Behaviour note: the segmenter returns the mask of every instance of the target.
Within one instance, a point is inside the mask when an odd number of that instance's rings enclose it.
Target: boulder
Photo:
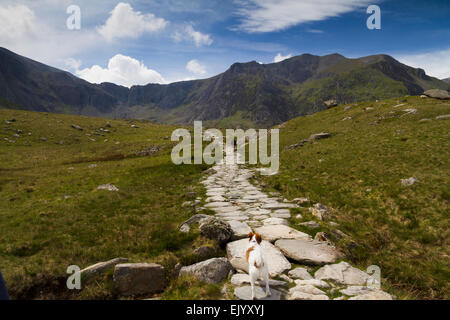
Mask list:
[[[288,226],[282,225],[265,225],[255,229],[255,232],[260,234],[265,241],[273,242],[279,239],[311,239],[310,235],[307,234],[294,229]]]
[[[264,252],[265,258],[268,265],[269,273],[272,278],[286,271],[291,269],[291,265],[284,255],[274,246],[269,242],[264,240],[260,243]],[[248,273],[248,264],[245,258],[246,251],[249,241],[246,239],[242,239],[240,240],[234,241],[227,244],[226,250],[228,259],[235,269],[244,271]]]
[[[331,134],[330,133],[322,132],[320,133],[311,135],[308,140],[311,141],[315,141],[323,139],[330,138],[331,136]]]
[[[74,129],[81,131],[83,131],[83,127],[82,129],[80,126],[73,124],[70,126]]]
[[[309,211],[316,217],[320,220],[324,220],[328,219],[331,213],[332,209],[320,203],[316,203],[314,206],[309,208]]]
[[[210,246],[203,246],[195,249],[193,253],[198,256],[201,257],[209,257],[215,254],[216,253],[216,249]]]
[[[286,220],[282,218],[278,218],[273,217],[269,218],[268,218],[262,221],[264,225],[282,225],[289,226],[289,222]]]
[[[200,233],[204,236],[210,239],[217,241],[217,243],[221,245],[227,243],[231,238],[233,233],[232,229],[228,223],[216,218],[209,219],[204,219],[200,222],[199,229]]]
[[[410,186],[418,182],[418,179],[414,177],[412,177],[405,179],[401,179],[401,182],[402,186]]]
[[[244,238],[246,238],[249,233],[253,231],[252,230],[247,224],[247,223],[235,220],[230,220],[232,221],[228,221],[233,233],[231,239],[234,240],[238,240]]]
[[[365,285],[369,277],[368,274],[358,269],[351,266],[346,262],[341,262],[337,264],[326,265],[315,272],[315,278],[321,280],[330,280],[340,284],[349,285]]]
[[[306,239],[296,240],[283,239],[275,241],[275,246],[281,250],[286,256],[302,264],[317,265],[325,264],[334,262],[340,258],[342,258],[342,254],[335,248],[331,246],[324,242],[320,242],[313,240]]]
[[[232,270],[232,266],[226,258],[222,257],[220,258],[214,258],[210,259],[188,266],[182,267],[180,270],[179,275],[189,274],[192,275],[200,281],[217,284],[226,278],[231,270]]]
[[[320,223],[319,225],[316,221],[306,221],[308,222],[299,223],[299,225],[304,226],[310,228],[318,228],[320,227]]]
[[[294,281],[296,285],[311,285],[315,287],[320,288],[329,289],[331,286],[326,282],[322,280],[313,279],[301,280],[299,279]]]
[[[118,264],[125,262],[129,261],[128,260],[127,258],[119,258],[121,257],[113,259],[105,262],[100,262],[85,268],[80,271],[80,274],[85,277],[89,277],[97,275],[103,273],[109,269],[110,268]]]
[[[281,298],[281,292],[272,288],[270,289],[271,295],[268,297],[266,297],[265,288],[261,288],[260,286],[255,286],[255,298],[258,300],[280,300]],[[244,286],[235,288],[234,293],[237,298],[241,300],[251,300],[252,296],[251,291],[251,286],[247,285],[248,286]]]
[[[129,263],[125,264],[116,264],[113,278],[119,293],[126,296],[131,296],[156,293],[163,291],[165,284],[165,276],[164,267],[158,264],[150,263]]]
[[[316,295],[325,295],[325,292],[319,289],[312,285],[308,284],[305,285],[299,284],[289,289],[289,293],[292,294],[297,291],[309,294]]]
[[[446,100],[450,99],[450,95],[449,95],[448,91],[439,89],[432,89],[425,91],[424,94],[429,97],[439,99]]]
[[[213,219],[213,217],[208,215],[202,214],[196,214],[184,222],[183,223],[180,227],[179,230],[182,232],[189,232],[190,230],[190,226],[193,224],[198,223],[206,219]]]
[[[310,274],[305,268],[301,267],[298,267],[288,272],[288,276],[294,279],[303,279],[301,280],[313,279],[313,278]]]
[[[325,106],[328,108],[334,107],[338,105],[337,101],[333,99],[325,101],[324,102]]]

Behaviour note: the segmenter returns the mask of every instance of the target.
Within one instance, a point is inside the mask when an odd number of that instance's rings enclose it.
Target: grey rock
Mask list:
[[[365,285],[369,277],[368,274],[358,269],[351,266],[345,262],[341,262],[337,264],[326,265],[315,272],[315,278],[321,280],[330,280],[340,284],[351,285]]]
[[[449,95],[448,91],[439,89],[432,89],[425,91],[424,94],[429,97],[439,99],[446,100],[450,99],[450,95]]]
[[[273,242],[279,239],[310,239],[311,237],[307,234],[294,229],[288,226],[282,225],[265,225],[255,229],[255,232],[260,234],[265,241]]]
[[[297,285],[311,285],[318,288],[329,289],[331,286],[326,282],[322,280],[314,279],[305,279],[303,280],[299,279],[294,281],[296,284]]]
[[[309,294],[316,295],[325,295],[325,292],[319,289],[312,285],[308,284],[302,285],[304,284],[297,284],[296,286],[289,289],[289,293],[292,294],[297,291]]]
[[[104,190],[117,192],[120,190],[117,187],[111,184],[103,184],[105,185],[100,185],[96,188],[99,190]]]
[[[223,258],[214,258],[210,259],[188,266],[182,267],[179,273],[180,276],[188,274],[192,275],[200,281],[217,284],[226,278],[232,268],[232,266],[226,258],[222,257]]]
[[[247,224],[247,223],[235,220],[230,220],[232,221],[228,221],[233,233],[231,238],[232,240],[236,240],[244,238],[246,238],[249,233],[253,231],[252,230]]]
[[[304,226],[310,228],[319,228],[320,226],[321,225],[314,221],[306,221],[308,222],[299,223],[299,225]]]
[[[70,126],[74,129],[81,131],[83,131],[83,128],[77,125],[73,124]]]
[[[450,119],[450,114],[446,114],[444,115],[436,116],[435,120],[436,119],[438,120],[441,119]]]
[[[341,258],[342,258],[342,254],[335,248],[331,246],[326,243],[308,239],[294,240],[289,240],[284,239],[275,241],[275,246],[281,250],[286,256],[300,263],[312,265],[319,265],[323,264],[332,263]]]
[[[217,243],[221,245],[227,243],[231,238],[233,233],[232,229],[228,223],[216,218],[210,219],[204,219],[200,222],[199,229],[200,233],[204,236],[210,239],[217,241]]]
[[[284,225],[288,226],[289,224],[290,223],[286,220],[282,218],[278,218],[272,217],[270,218],[268,218],[262,221],[264,225]]]
[[[180,227],[179,229],[180,231],[185,233],[190,231],[190,226],[193,224],[198,223],[206,219],[213,219],[213,217],[208,215],[202,214],[196,214],[184,222],[183,223]]]
[[[328,108],[334,107],[338,105],[337,101],[333,99],[325,101],[324,102],[325,106]]]
[[[288,272],[288,276],[294,279],[300,279],[304,280],[313,279],[313,278],[307,270],[307,269],[302,267],[298,267]]]
[[[125,262],[129,261],[128,260],[127,258],[122,258],[118,258],[112,259],[108,261],[96,263],[96,264],[89,266],[81,270],[80,273],[83,276],[88,278],[89,277],[97,275],[103,273],[112,267],[118,264]]]
[[[152,263],[129,263],[127,264],[119,264],[115,266],[114,274],[113,278],[119,293],[126,296],[131,296],[155,293],[163,291],[165,286],[165,276],[164,267],[160,265]]]
[[[414,177],[412,177],[405,179],[401,179],[401,182],[402,186],[410,186],[418,182],[418,179]]]
[[[210,246],[203,246],[195,249],[193,253],[196,255],[200,257],[208,257],[213,255],[216,253],[216,249]]]

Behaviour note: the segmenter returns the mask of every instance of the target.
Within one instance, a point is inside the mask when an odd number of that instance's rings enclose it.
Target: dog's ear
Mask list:
[[[249,238],[249,242],[251,240],[254,234],[251,232],[250,232],[247,237]]]
[[[261,235],[257,233],[256,232],[255,236],[257,243],[260,244],[262,240]]]

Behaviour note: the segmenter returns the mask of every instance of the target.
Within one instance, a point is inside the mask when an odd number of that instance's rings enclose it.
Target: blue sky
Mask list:
[[[235,62],[257,61],[263,63],[272,63],[291,56],[307,53],[322,55],[336,52],[348,57],[357,57],[381,53],[389,54],[407,64],[425,69],[428,74],[441,78],[450,77],[450,1],[444,0],[415,1],[397,0],[194,0],[131,0],[127,1],[49,0],[3,0],[0,4],[0,45],[18,53],[56,67],[64,69],[91,82],[109,81],[128,86],[153,82],[162,83],[210,77],[224,71]],[[366,10],[369,5],[378,5],[381,10],[381,30],[369,30],[366,26],[367,15]],[[69,15],[65,12],[70,5],[78,5],[81,12],[81,30],[69,30],[65,24]]]

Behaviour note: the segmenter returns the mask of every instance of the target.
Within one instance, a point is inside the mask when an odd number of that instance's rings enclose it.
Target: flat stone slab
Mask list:
[[[252,219],[257,220],[264,220],[269,218],[269,216],[265,215],[256,215],[252,216]]]
[[[289,293],[292,294],[297,291],[310,294],[317,295],[325,295],[325,292],[319,289],[312,285],[308,284],[302,285],[303,284],[299,284],[289,289]]]
[[[262,221],[264,225],[284,225],[289,226],[289,222],[287,220],[280,218],[270,217],[272,218],[268,218]]]
[[[319,288],[329,289],[331,286],[326,282],[322,280],[314,279],[308,279],[304,280],[298,279],[293,281],[296,283],[294,284],[299,285],[311,285],[316,287]]]
[[[259,286],[255,286],[255,298],[258,300],[280,300],[281,298],[281,292],[277,290],[271,288],[270,290],[271,294],[269,297],[266,297],[265,288],[263,288]],[[237,298],[241,300],[252,300],[251,286],[246,285],[248,286],[244,286],[235,288],[234,293]]]
[[[231,204],[228,202],[212,202],[205,204],[205,207],[209,208],[226,207],[230,206]]]
[[[236,240],[244,238],[246,238],[249,233],[253,231],[252,230],[245,222],[234,220],[227,221],[231,227],[232,231],[233,231],[232,240]]]
[[[369,277],[368,274],[358,269],[353,267],[346,262],[341,262],[337,264],[326,265],[315,272],[315,278],[321,280],[331,280],[340,284],[351,285],[365,285]]]
[[[264,204],[261,208],[266,209],[276,209],[289,208],[293,208],[297,207],[297,205],[290,203],[266,203],[268,204]]]
[[[288,226],[282,225],[265,225],[255,229],[255,232],[260,234],[265,241],[273,242],[279,239],[301,239],[305,240],[307,239],[311,239],[311,236],[307,234],[294,229]]]
[[[294,260],[302,264],[317,265],[325,264],[334,262],[340,258],[342,258],[342,254],[338,250],[324,242],[317,241],[308,239],[294,240],[286,240],[282,239],[275,242],[275,246],[279,248],[285,255]]]
[[[274,277],[286,271],[291,269],[291,265],[284,255],[281,253],[282,252],[269,242],[263,240],[261,243],[262,248],[264,253],[270,276]],[[248,274],[248,264],[245,258],[246,251],[249,243],[248,239],[242,239],[237,241],[229,242],[226,248],[227,253],[227,257],[235,269],[244,271]]]
[[[241,209],[237,206],[232,206],[231,204],[227,207],[219,207],[209,208],[215,211],[217,213],[224,213],[229,212],[238,211]]]
[[[306,280],[313,279],[313,278],[309,272],[305,268],[301,267],[298,267],[288,272],[288,276],[292,278],[293,279],[299,279]]]
[[[242,273],[237,273],[232,276],[231,281],[232,285],[237,285],[250,284],[250,277],[248,274]],[[269,279],[269,286],[272,287],[287,287],[288,283],[284,281],[275,280]],[[265,282],[261,279],[259,279],[254,283],[263,287],[265,286]]]
[[[291,214],[287,213],[273,213],[269,215],[274,218],[278,218],[289,219],[291,216]]]

